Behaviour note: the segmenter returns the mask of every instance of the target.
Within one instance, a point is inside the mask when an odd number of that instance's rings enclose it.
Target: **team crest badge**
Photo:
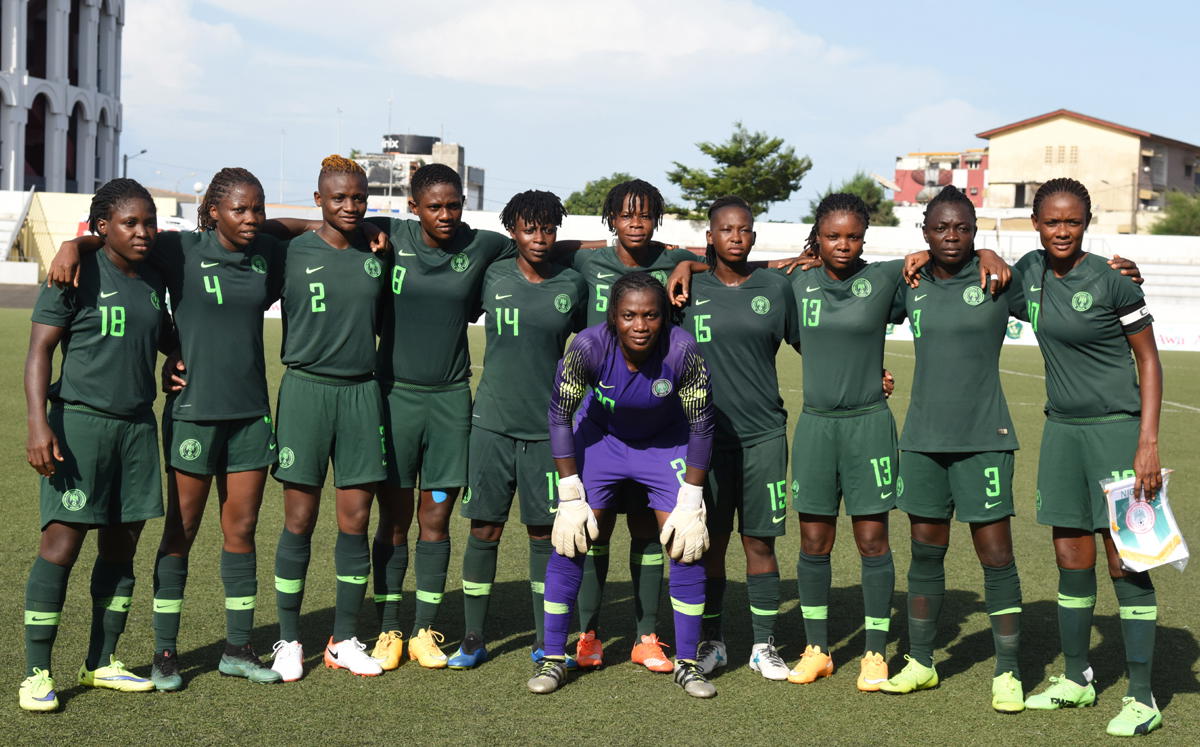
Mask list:
[[[652,393],[657,397],[662,398],[667,396],[673,391],[673,386],[670,380],[663,378],[655,380],[652,384]]]
[[[668,279],[668,275],[665,271],[661,270],[656,270],[649,272],[659,283],[665,287]]]
[[[1013,319],[1009,321],[1006,330],[1006,334],[1009,339],[1015,340],[1020,338],[1022,333],[1023,325],[1020,321]]]
[[[1078,312],[1085,312],[1091,308],[1094,300],[1092,294],[1086,291],[1079,291],[1072,296],[1071,302],[1072,308]]]
[[[867,278],[858,278],[851,284],[851,293],[855,296],[861,298],[868,297],[872,292],[872,284]]]
[[[1136,534],[1146,534],[1154,530],[1157,519],[1156,512],[1152,505],[1144,501],[1133,501],[1125,513],[1125,519],[1127,527]]]
[[[751,308],[756,314],[763,315],[769,313],[771,306],[769,299],[764,296],[756,296],[751,303]]]
[[[178,450],[180,457],[188,461],[194,461],[202,454],[202,445],[198,440],[189,438],[181,443]]]
[[[798,480],[793,480],[791,484],[791,488],[793,497],[794,499],[799,493],[799,488],[800,486]]]
[[[368,257],[364,262],[364,270],[371,278],[378,278],[382,272],[382,264],[374,257]]]
[[[158,295],[156,291],[152,290],[150,293],[150,301],[154,309],[159,310],[161,309],[161,303]]]
[[[252,270],[259,274],[265,274],[267,271],[267,261],[262,255],[256,255],[252,257],[250,264]]]
[[[889,336],[893,334],[895,329],[895,323],[889,323],[885,329],[885,336]]]
[[[557,295],[554,300],[554,306],[557,311],[564,314],[568,313],[572,306],[570,297],[567,294],[563,293]]]
[[[63,493],[61,501],[64,508],[69,511],[79,511],[86,505],[87,497],[83,490],[75,489],[70,489]]]
[[[897,477],[896,482],[896,493],[897,497],[903,496],[904,491],[904,482],[902,477]]]
[[[977,306],[983,303],[985,299],[985,294],[979,286],[971,285],[964,289],[962,296],[964,302],[970,306]]]
[[[278,462],[281,469],[287,469],[294,465],[295,458],[293,450],[288,447],[285,447],[279,450]]]
[[[459,253],[454,255],[450,262],[450,267],[456,272],[462,273],[470,266],[470,260],[465,254]]]

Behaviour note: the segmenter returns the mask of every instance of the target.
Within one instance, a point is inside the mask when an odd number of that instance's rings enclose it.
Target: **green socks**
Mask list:
[[[1076,684],[1083,686],[1089,683],[1083,672],[1088,668],[1088,654],[1097,586],[1095,568],[1072,570],[1059,567],[1058,616],[1060,639],[1065,661],[1065,675]]]
[[[115,652],[118,640],[125,627],[135,581],[132,561],[112,562],[98,557],[91,578],[91,591],[93,610],[91,633],[86,660],[87,670],[94,670],[102,664],[106,664]]]
[[[234,553],[222,550],[220,560],[220,572],[225,595],[226,625],[226,640],[229,645],[240,647],[250,643],[253,624],[258,586],[257,581],[256,552]]]
[[[823,652],[828,652],[828,608],[831,584],[831,568],[829,555],[810,555],[801,551],[797,564],[797,584],[807,644],[820,647]]]
[[[372,547],[373,586],[375,607],[380,623],[380,632],[397,631],[401,629],[400,612],[403,585],[408,566],[408,544],[393,545],[390,540],[382,542],[376,538]]]
[[[412,632],[413,636],[420,630],[431,626],[435,619],[444,594],[451,549],[450,539],[438,541],[417,540],[414,561],[416,576],[416,601],[415,622]]]
[[[1129,680],[1127,695],[1143,705],[1152,705],[1151,674],[1155,640],[1157,611],[1155,590],[1148,573],[1140,573],[1112,579],[1118,602]]]
[[[311,535],[300,535],[292,533],[285,528],[281,532],[277,548],[275,566],[275,582],[280,639],[289,642],[299,640],[299,620],[304,591],[304,587],[311,551]]]
[[[549,539],[530,539],[529,541],[529,573],[533,612],[536,635],[534,648],[544,648],[544,582],[548,563],[554,547]]]
[[[931,668],[934,640],[936,635],[938,620],[946,589],[944,561],[948,546],[933,545],[911,540],[911,563],[908,575],[908,603],[909,655],[921,665]]]
[[[658,611],[664,573],[664,557],[662,544],[656,539],[642,539],[631,537],[629,554],[631,578],[635,596],[635,618],[638,637],[656,632]]]
[[[1020,624],[1022,607],[1021,587],[1016,565],[1013,561],[1002,567],[982,566],[984,573],[985,602],[991,623],[996,659],[994,677],[1009,671],[1020,681],[1019,658]]]
[[[335,566],[336,580],[335,613],[332,638],[336,642],[343,641],[355,636],[357,631],[357,617],[363,602],[370,566],[369,542],[365,534],[349,534],[339,531],[335,545]]]
[[[747,594],[749,603],[754,644],[766,643],[773,635],[780,599],[780,574],[776,571],[759,574],[747,574]]]
[[[184,591],[188,574],[188,558],[159,553],[156,557],[153,581],[154,590],[152,628],[153,626],[155,652],[159,653],[168,650],[175,651],[177,647],[177,637],[179,628]]]
[[[576,603],[582,632],[593,631],[598,628],[601,603],[609,566],[609,544],[592,544],[585,557],[582,579]]]
[[[723,601],[728,579],[724,576],[706,576],[705,583],[705,596],[701,640],[723,640],[722,620]]]
[[[892,554],[890,550],[880,556],[861,556],[861,582],[864,605],[865,652],[874,652],[882,654],[885,652],[890,623],[891,599],[895,584],[895,568]]]
[[[26,676],[31,676],[34,668],[50,671],[52,647],[56,638],[71,568],[54,564],[38,556],[33,563],[26,586],[24,620],[26,659]]]
[[[496,574],[499,541],[484,541],[470,534],[467,541],[467,546],[463,559],[462,581],[464,598],[465,635],[475,634],[481,639],[485,639],[484,630],[492,588]]]

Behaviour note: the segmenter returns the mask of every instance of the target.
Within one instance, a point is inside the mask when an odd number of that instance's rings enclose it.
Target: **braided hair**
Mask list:
[[[1084,205],[1086,214],[1086,222],[1090,223],[1092,215],[1090,194],[1084,185],[1075,179],[1067,178],[1055,178],[1041,185],[1033,197],[1032,212],[1036,217],[1045,199],[1053,195],[1063,193],[1072,195],[1078,198]]]
[[[710,223],[710,228],[715,215],[721,210],[727,207],[736,207],[745,211],[749,217],[752,226],[754,219],[754,214],[750,205],[742,198],[735,195],[727,195],[718,198],[711,204],[707,212]],[[716,266],[717,257],[714,244],[710,243],[706,245],[705,262],[712,271]]]
[[[153,199],[149,192],[139,183],[133,179],[123,178],[115,178],[106,183],[98,189],[91,200],[88,221],[89,230],[94,234],[99,235],[98,224],[100,220],[111,220],[112,213],[118,207],[129,201],[143,199],[149,204],[152,212],[156,212]]]
[[[805,252],[819,252],[818,240],[820,224],[823,219],[831,213],[846,212],[857,215],[862,222],[864,230],[869,227],[870,212],[864,202],[859,196],[849,193],[830,193],[821,200],[814,212],[813,225],[805,243]]]
[[[244,185],[256,188],[261,193],[263,189],[261,182],[247,169],[239,167],[225,167],[216,173],[212,178],[202,200],[197,209],[197,223],[201,231],[216,230],[216,220],[211,217],[211,209],[217,206],[235,187]]]
[[[968,196],[958,188],[952,185],[948,185],[941,190],[933,199],[929,201],[923,214],[926,218],[937,207],[941,205],[961,205],[969,211],[973,222],[976,216],[975,207]]]
[[[518,219],[523,219],[529,226],[560,226],[567,212],[556,194],[547,191],[529,190],[513,196],[501,211],[500,220],[505,229],[511,231],[515,230]]]
[[[421,166],[412,176],[410,186],[411,197],[415,200],[426,190],[438,184],[447,184],[453,187],[459,195],[463,195],[463,186],[461,178],[454,169],[444,164],[432,163]]]
[[[601,210],[601,217],[607,227],[612,231],[616,217],[625,209],[626,200],[630,201],[630,207],[636,210],[646,210],[655,228],[660,225],[665,209],[663,197],[657,188],[642,179],[634,179],[614,185],[607,194]]]
[[[646,291],[654,295],[659,308],[660,315],[664,321],[664,327],[669,326],[672,320],[671,309],[666,290],[662,283],[649,273],[642,271],[638,271],[623,275],[613,285],[610,292],[610,299],[607,318],[607,325],[610,332],[615,336],[616,332],[615,320],[618,306],[623,296],[633,292]]]

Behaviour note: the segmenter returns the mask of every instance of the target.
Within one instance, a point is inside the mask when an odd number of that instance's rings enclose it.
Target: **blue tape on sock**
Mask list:
[[[441,503],[446,501],[449,495],[444,491],[440,491],[436,490],[431,492],[432,497],[435,503]]]

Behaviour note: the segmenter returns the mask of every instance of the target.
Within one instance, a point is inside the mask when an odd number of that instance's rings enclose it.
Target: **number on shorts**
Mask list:
[[[498,335],[503,335],[503,329],[506,324],[511,327],[513,336],[519,336],[519,309],[515,308],[503,308],[497,307],[495,310],[495,315]]]
[[[681,486],[684,484],[684,478],[687,468],[686,460],[682,458],[676,458],[670,462],[669,466],[676,469],[677,480]]]
[[[786,480],[781,480],[776,482],[768,482],[767,486],[771,502],[772,511],[778,511],[785,510],[787,506],[787,487]]]
[[[394,295],[398,295],[401,293],[404,280],[406,273],[406,268],[402,266],[393,266],[392,279],[392,291]]]
[[[559,479],[559,473],[556,471],[546,471],[547,485],[547,499],[550,504],[555,504],[556,500],[556,486]]]
[[[696,341],[699,343],[705,343],[711,341],[712,334],[711,329],[706,323],[711,317],[711,315],[704,314],[694,317],[694,328]]]
[[[819,326],[821,299],[810,299],[806,298],[802,300],[801,314],[803,327],[814,327]]]
[[[309,289],[312,294],[311,301],[311,310],[314,314],[326,311],[326,306],[324,302],[325,294],[323,283],[317,282],[309,284]]]
[[[1135,471],[1131,469],[1126,470],[1115,470],[1111,473],[1114,481],[1132,478],[1135,477]]]
[[[911,314],[911,327],[914,338],[918,338],[921,336],[920,319],[922,313],[922,309],[914,309]]]
[[[216,301],[218,305],[223,305],[223,299],[219,279],[216,275],[205,275],[203,279],[205,288],[207,292],[216,296]]]
[[[983,473],[987,483],[985,493],[987,497],[998,497],[1001,493],[999,475],[999,469],[996,467],[989,467],[984,469]]]
[[[892,473],[891,458],[887,456],[879,458],[873,458],[870,460],[872,465],[876,482],[878,489],[892,484],[893,478]]]
[[[101,336],[123,337],[125,330],[125,310],[123,306],[100,306],[99,308],[101,315]]]
[[[595,288],[596,292],[596,303],[595,310],[599,312],[603,312],[607,311],[608,305],[608,299],[607,292],[610,286],[606,284],[597,284]]]

